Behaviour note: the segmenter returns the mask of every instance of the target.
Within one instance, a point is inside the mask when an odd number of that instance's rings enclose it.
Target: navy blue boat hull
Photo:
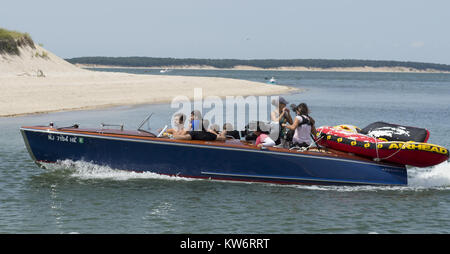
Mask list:
[[[151,172],[167,175],[176,175],[186,177],[226,180],[255,181],[294,184],[313,184],[352,185],[356,184],[391,185],[407,185],[407,172],[405,166],[326,156],[319,154],[315,155],[299,153],[279,152],[264,150],[173,142],[169,140],[148,140],[137,138],[84,134],[59,131],[40,130],[21,128],[25,143],[32,158],[37,162],[55,162],[64,160],[83,161],[110,167],[114,169],[142,172]]]

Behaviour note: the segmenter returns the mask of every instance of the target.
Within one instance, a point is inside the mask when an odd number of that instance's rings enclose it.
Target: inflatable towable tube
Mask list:
[[[338,150],[372,158],[377,161],[387,161],[399,164],[420,167],[426,167],[433,166],[448,160],[449,156],[449,151],[444,147],[437,145],[422,142],[412,141],[402,141],[392,140],[387,141],[385,137],[392,138],[388,136],[377,138],[359,132],[357,127],[346,125],[340,125],[335,127],[325,126],[317,128],[318,136],[318,143],[323,146]],[[429,135],[428,130],[426,135],[420,139],[426,141]]]
[[[375,138],[384,139],[390,141],[410,141],[421,142],[426,143],[428,139],[430,134],[428,130],[421,128],[406,126],[399,125],[382,122],[377,122],[370,124],[358,132]]]

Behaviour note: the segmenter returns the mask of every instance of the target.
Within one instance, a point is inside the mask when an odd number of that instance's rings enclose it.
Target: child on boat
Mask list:
[[[258,147],[271,147],[275,146],[275,141],[271,138],[269,136],[267,131],[263,131],[262,129],[265,129],[266,126],[261,122],[258,122],[256,131],[254,131],[254,134],[257,136],[255,144]]]

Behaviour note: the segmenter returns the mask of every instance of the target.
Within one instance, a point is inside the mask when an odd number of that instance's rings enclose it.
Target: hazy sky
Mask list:
[[[263,0],[254,1],[246,0],[173,0],[145,1],[129,0],[125,1],[83,0],[73,1],[41,0],[37,1],[3,1],[0,6],[0,27],[30,33],[35,42],[44,44],[45,48],[64,58],[87,56],[150,56],[154,57],[264,59],[268,58],[285,59],[303,58],[395,60],[428,62],[450,64],[450,1],[446,0],[370,0],[311,0],[307,1]]]

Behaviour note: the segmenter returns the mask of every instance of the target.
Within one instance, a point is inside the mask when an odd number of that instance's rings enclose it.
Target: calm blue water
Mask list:
[[[83,127],[99,127],[101,122],[114,123],[124,123],[127,129],[135,129],[148,113],[153,112],[152,126],[160,127],[168,123],[170,115],[176,110],[165,104],[156,105],[128,106],[102,110],[55,113],[12,118],[0,118],[0,233],[283,233],[450,233],[450,166],[448,162],[429,168],[409,168],[409,187],[366,187],[281,186],[269,184],[224,182],[166,177],[150,173],[130,173],[80,162],[64,164],[41,170],[30,159],[18,129],[22,125],[47,124],[52,121],[61,126],[79,123]],[[363,73],[244,71],[188,70],[173,70],[166,75],[210,76],[234,78],[261,81],[274,76],[279,83],[307,89],[303,92],[283,96],[292,103],[307,102],[318,125],[351,124],[363,127],[378,120],[427,128],[431,133],[429,142],[450,148],[450,74],[438,74]],[[115,71],[159,75],[159,70],[115,69]]]

